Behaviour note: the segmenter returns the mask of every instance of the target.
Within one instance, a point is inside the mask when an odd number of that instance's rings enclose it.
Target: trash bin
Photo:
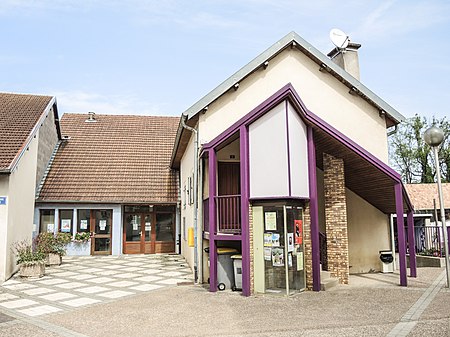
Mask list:
[[[393,273],[394,271],[393,256],[393,252],[389,250],[381,250],[383,251],[379,251],[380,255],[381,265],[381,269],[382,273]]]
[[[233,287],[232,285],[232,290],[234,291],[238,290],[242,290],[242,255],[233,255],[232,254],[231,259],[233,259],[234,272],[234,276],[235,282]]]
[[[218,261],[217,266],[217,281],[219,290],[231,289],[234,284],[234,278],[233,261],[231,258],[231,256],[236,254],[239,251],[233,248],[217,247],[217,257]],[[205,248],[205,252],[209,253],[209,247]]]

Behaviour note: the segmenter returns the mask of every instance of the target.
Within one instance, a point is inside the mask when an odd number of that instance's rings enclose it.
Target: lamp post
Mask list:
[[[450,279],[449,262],[448,239],[448,235],[447,228],[445,220],[445,213],[444,208],[442,187],[441,178],[440,167],[438,157],[438,147],[442,142],[444,138],[444,133],[439,127],[433,126],[425,131],[424,135],[424,139],[427,144],[432,147],[434,153],[437,181],[440,204],[441,222],[444,240],[444,248],[445,260],[447,279],[447,287],[450,288]]]

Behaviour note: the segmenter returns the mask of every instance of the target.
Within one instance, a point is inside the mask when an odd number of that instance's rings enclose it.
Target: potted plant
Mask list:
[[[46,265],[60,265],[62,261],[62,257],[66,252],[66,245],[71,241],[71,237],[69,233],[58,233],[55,235],[52,233],[46,232],[48,233],[41,233],[36,237],[35,242],[37,249],[45,254],[46,258]]]
[[[39,250],[30,243],[25,240],[18,242],[14,243],[13,247],[13,251],[17,257],[16,263],[19,265],[19,276],[24,277],[42,277],[45,273],[45,253]]]

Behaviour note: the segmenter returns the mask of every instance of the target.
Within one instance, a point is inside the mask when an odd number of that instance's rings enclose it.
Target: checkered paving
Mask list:
[[[29,279],[21,278],[17,275],[2,284],[0,288],[0,311],[11,312],[23,316],[39,316],[53,313],[62,312],[138,294],[176,285],[183,282],[192,282],[192,273],[183,257],[176,255],[157,254],[159,255],[132,255],[117,257],[64,257],[62,265],[54,267],[46,267],[46,273],[44,277],[37,279]]]

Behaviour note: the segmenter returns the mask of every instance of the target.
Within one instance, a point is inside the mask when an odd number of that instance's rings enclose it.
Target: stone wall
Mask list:
[[[341,284],[348,284],[349,273],[348,238],[347,221],[346,198],[344,170],[344,164],[343,160],[324,153],[323,153],[325,201],[325,217],[326,225],[327,247],[328,269],[331,273],[332,277],[338,278]]]
[[[254,274],[255,276],[254,267],[254,254],[253,233],[253,217],[252,206],[249,202],[249,239],[250,259],[250,292],[252,296],[254,293]]]
[[[312,290],[313,288],[312,262],[312,254],[311,231],[311,226],[310,207],[309,203],[305,203],[304,216],[303,230],[304,250],[305,265],[306,281],[306,286],[308,290]]]

